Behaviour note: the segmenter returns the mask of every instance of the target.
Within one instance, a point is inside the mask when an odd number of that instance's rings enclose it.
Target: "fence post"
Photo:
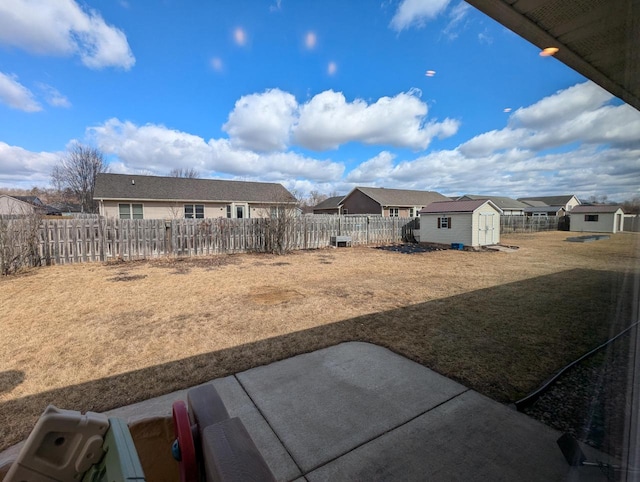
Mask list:
[[[165,250],[164,248],[165,253],[164,254],[168,256],[172,253],[172,221],[165,221],[165,229],[164,238]]]

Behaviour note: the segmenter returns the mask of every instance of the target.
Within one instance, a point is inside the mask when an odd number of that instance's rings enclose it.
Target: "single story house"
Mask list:
[[[313,207],[313,214],[326,214],[337,215],[341,213],[341,203],[345,196],[333,196],[335,197],[330,197]]]
[[[475,247],[496,244],[500,242],[500,217],[503,211],[490,200],[482,199],[478,200],[467,200],[436,202],[430,204],[420,211],[420,242],[425,242],[445,244],[459,243],[468,246]]]
[[[581,205],[580,201],[575,195],[560,195],[556,196],[548,196],[528,197],[518,198],[518,200],[533,206],[540,205],[536,203],[531,203],[531,201],[537,202],[542,202],[549,206],[559,206],[564,207],[566,213],[570,212],[575,206]]]
[[[456,199],[459,200],[491,200],[494,205],[501,209],[503,215],[525,215],[524,209],[530,206],[518,200],[503,196],[485,195],[474,195],[466,194]]]
[[[295,197],[280,184],[274,183],[150,176],[102,173],[97,176],[93,199],[98,203],[100,215],[109,218],[132,219],[172,219],[187,218],[191,219],[224,217],[229,218],[241,218],[270,217],[275,210],[285,207],[295,208],[297,203]]]
[[[359,214],[380,215],[384,217],[417,217],[420,210],[431,203],[438,201],[449,201],[449,198],[437,192],[427,191],[392,189],[367,187],[356,187],[342,199],[340,214]]]
[[[524,209],[524,214],[527,216],[555,216],[560,217],[565,216],[566,212],[563,206],[531,206]]]
[[[624,231],[624,213],[621,207],[617,205],[581,205],[573,208],[570,218],[570,231],[575,232],[594,232],[615,233]]]
[[[37,196],[20,196],[0,195],[0,215],[29,215],[33,214],[50,215],[58,215],[61,213],[56,209],[43,203]]]

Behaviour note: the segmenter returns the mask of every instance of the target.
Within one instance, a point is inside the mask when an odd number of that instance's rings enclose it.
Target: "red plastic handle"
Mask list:
[[[187,407],[184,401],[175,401],[172,407],[173,420],[174,430],[180,451],[179,469],[181,482],[198,482],[198,470],[195,449]]]

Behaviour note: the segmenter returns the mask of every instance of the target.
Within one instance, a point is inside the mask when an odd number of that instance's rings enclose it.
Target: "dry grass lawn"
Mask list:
[[[503,237],[503,243],[521,247],[514,253],[439,251],[410,255],[367,247],[315,250],[280,257],[256,254],[124,263],[90,264],[47,267],[0,279],[0,449],[25,438],[48,402],[67,409],[103,411],[304,352],[354,339],[380,344],[432,368],[498,400],[511,401],[521,397],[562,366],[631,322],[633,277],[640,275],[640,235],[621,233],[608,240],[582,244],[565,242],[569,233],[551,232]]]

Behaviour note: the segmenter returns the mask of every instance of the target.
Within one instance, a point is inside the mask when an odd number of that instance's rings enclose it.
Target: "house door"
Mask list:
[[[617,232],[619,232],[623,231],[623,224],[622,220],[623,218],[621,214],[617,214],[616,216],[617,226]]]
[[[479,213],[478,220],[479,232],[478,241],[480,245],[489,245],[495,243],[494,232],[494,214],[490,213]]]

